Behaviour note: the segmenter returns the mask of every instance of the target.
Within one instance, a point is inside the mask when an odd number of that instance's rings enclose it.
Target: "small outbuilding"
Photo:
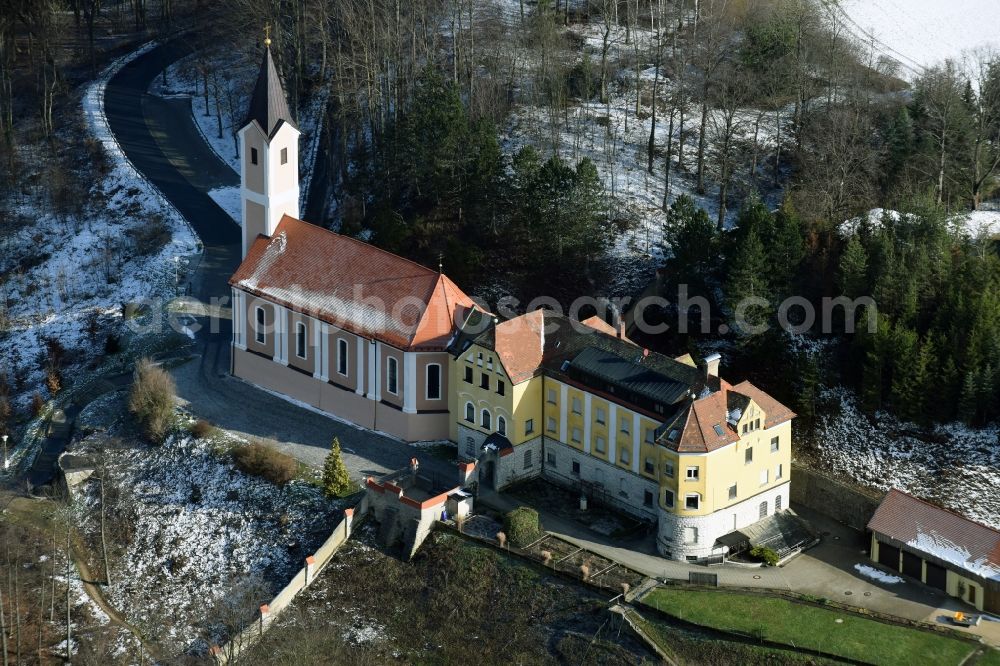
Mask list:
[[[867,526],[871,533],[871,558],[883,566],[961,599],[981,611],[1000,612],[1000,531],[981,524],[896,489],[892,489],[882,502]]]

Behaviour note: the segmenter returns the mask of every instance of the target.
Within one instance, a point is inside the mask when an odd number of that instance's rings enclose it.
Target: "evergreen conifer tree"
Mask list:
[[[856,234],[852,234],[846,244],[840,259],[838,275],[838,286],[842,294],[850,298],[856,298],[864,293],[867,283],[868,257],[865,249]]]
[[[322,483],[325,494],[330,497],[342,496],[350,490],[351,482],[349,473],[342,459],[340,441],[336,436],[332,443],[331,449],[326,458],[323,470]]]

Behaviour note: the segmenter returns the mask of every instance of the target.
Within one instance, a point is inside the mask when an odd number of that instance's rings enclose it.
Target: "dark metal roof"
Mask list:
[[[572,359],[570,367],[586,374],[627,389],[651,399],[666,404],[673,404],[685,395],[690,388],[690,383],[677,380],[643,365],[641,361],[644,357],[642,351],[636,350],[637,360],[630,360],[595,347],[587,347]]]
[[[243,126],[255,120],[267,136],[272,137],[282,121],[295,126],[281,81],[269,47],[265,51],[256,83],[250,101],[247,116]]]

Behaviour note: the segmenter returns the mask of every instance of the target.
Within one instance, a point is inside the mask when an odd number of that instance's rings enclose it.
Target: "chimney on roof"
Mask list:
[[[713,353],[703,358],[703,368],[706,381],[710,378],[718,378],[721,360],[721,355],[718,353]]]
[[[613,303],[609,303],[608,306],[611,312],[611,323],[616,332],[616,337],[619,339],[625,339],[625,325],[623,316],[618,306]]]

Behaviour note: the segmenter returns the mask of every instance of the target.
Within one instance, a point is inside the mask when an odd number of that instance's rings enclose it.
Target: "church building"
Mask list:
[[[298,134],[271,52],[266,50],[240,136],[243,261],[231,279],[233,310],[233,373],[241,378],[358,425],[410,441],[447,439],[450,427],[448,407],[448,344],[473,303],[447,276],[353,238],[340,235],[299,219]]]

